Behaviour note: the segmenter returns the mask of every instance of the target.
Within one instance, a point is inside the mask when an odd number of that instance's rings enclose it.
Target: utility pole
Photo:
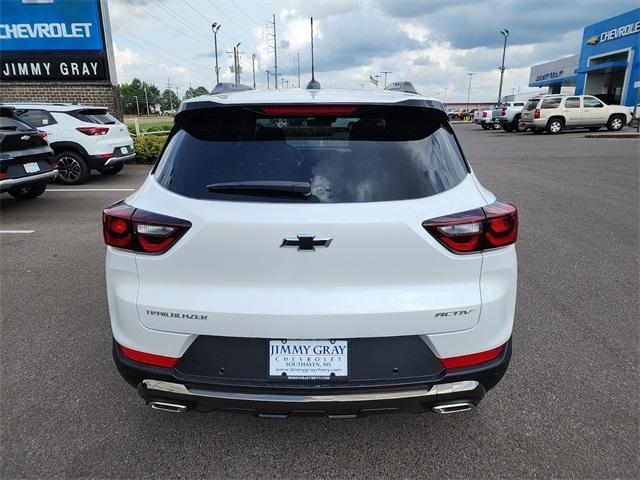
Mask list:
[[[169,93],[170,106],[170,110],[174,111],[173,110],[173,106],[171,92],[172,92],[171,87],[171,83],[169,78],[168,77],[167,84],[167,90],[169,90],[170,94]]]
[[[472,75],[473,77],[474,73],[467,73],[467,74],[469,77],[468,89],[467,102],[467,110],[469,110],[470,95],[471,87]]]
[[[498,103],[500,103],[501,99],[503,83],[503,79],[505,67],[504,63],[505,61],[506,49],[507,43],[507,39],[509,36],[509,30],[505,28],[505,29],[500,31],[500,33],[504,38],[503,52],[502,59],[502,63],[500,69],[500,80],[498,98]]]
[[[394,72],[387,71],[383,71],[379,73],[382,74],[384,74],[384,88],[388,87],[387,86],[387,74],[390,74]]]
[[[216,83],[217,85],[219,82],[219,71],[218,60],[217,37],[217,33],[220,28],[221,28],[221,24],[214,22],[212,25],[212,29],[214,36],[215,61],[215,65]]]
[[[300,81],[300,55],[298,51],[297,56],[297,70],[298,84],[298,88],[302,87],[301,86]]]
[[[281,86],[283,90],[284,88],[284,84],[285,80],[282,76],[281,79]]]
[[[148,117],[150,115],[148,98],[146,84],[143,83],[143,88],[145,96],[145,101],[146,105],[147,115]]]
[[[256,53],[253,53],[252,56],[252,62],[253,80],[253,88],[255,91],[256,87],[256,83],[255,66]]]
[[[179,89],[179,87],[175,87],[176,94],[178,101],[179,102],[180,102]]]
[[[240,73],[241,75],[240,69],[241,71],[240,62],[240,54],[239,47],[241,43],[242,42],[238,42],[235,49],[236,55],[236,66],[237,78],[236,83],[240,85]]]
[[[374,75],[373,74],[373,79],[374,77],[377,81],[376,85],[376,89],[378,89],[380,75],[378,74]]]
[[[266,71],[267,79],[267,87],[269,91],[270,88],[270,71],[268,70]]]
[[[278,75],[277,52],[277,36],[276,23],[275,14],[273,14],[273,19],[271,22],[267,22],[267,25],[271,24],[274,33],[268,35],[272,36],[273,40],[274,64],[274,70],[273,74],[275,79],[275,89],[278,89]]]
[[[135,101],[136,99],[136,104],[137,114],[139,117],[140,113],[139,108],[138,96],[136,95],[134,95]]]

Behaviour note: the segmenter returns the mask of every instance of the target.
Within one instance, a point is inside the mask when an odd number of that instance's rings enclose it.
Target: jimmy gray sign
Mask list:
[[[0,16],[0,81],[31,81],[36,82],[59,81],[98,81],[110,79],[109,56],[106,47],[103,12],[99,0],[0,0],[2,12]]]
[[[25,81],[52,80],[56,81],[67,80],[103,80],[108,78],[104,55],[100,54],[90,54],[86,55],[74,54],[24,54],[4,53],[0,59],[0,78],[4,80]]]

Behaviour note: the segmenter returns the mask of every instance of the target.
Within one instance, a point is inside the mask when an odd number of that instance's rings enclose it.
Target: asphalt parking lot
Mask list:
[[[99,477],[354,478],[390,477],[441,478],[639,478],[638,372],[639,166],[640,140],[584,138],[585,131],[552,136],[484,131],[474,125],[457,125],[456,132],[480,180],[488,188],[516,203],[520,207],[519,285],[513,359],[505,379],[470,413],[446,416],[397,414],[342,421],[319,418],[262,419],[229,413],[179,415],[149,410],[113,367],[104,275],[104,259],[100,215],[103,207],[123,197],[143,181],[147,167],[129,166],[117,177],[93,176],[88,184],[70,189],[55,184],[37,201],[23,202],[1,195],[1,232],[23,230],[33,233],[0,233],[1,271],[1,478]]]

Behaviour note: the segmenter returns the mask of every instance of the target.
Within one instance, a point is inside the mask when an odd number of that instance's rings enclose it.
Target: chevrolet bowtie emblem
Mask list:
[[[332,240],[331,238],[320,239],[316,239],[314,235],[307,235],[301,234],[294,238],[284,238],[280,247],[297,247],[297,251],[315,251],[315,247],[327,247],[331,244]]]

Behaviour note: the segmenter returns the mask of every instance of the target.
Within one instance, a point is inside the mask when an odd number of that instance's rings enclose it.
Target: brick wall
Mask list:
[[[53,102],[76,103],[94,106],[105,107],[121,121],[123,117],[121,105],[117,91],[117,87],[108,82],[50,82],[46,83],[30,82],[4,82],[0,83],[0,102]]]

